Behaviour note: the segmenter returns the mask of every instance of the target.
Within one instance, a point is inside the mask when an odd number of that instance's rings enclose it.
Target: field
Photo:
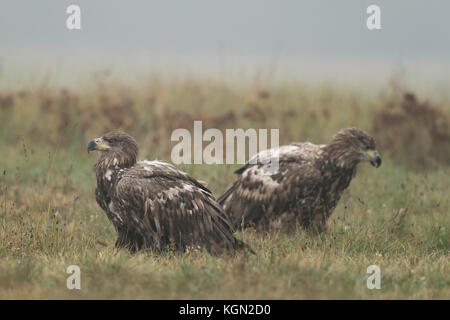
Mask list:
[[[101,76],[91,83],[71,89],[50,87],[43,84],[29,85],[16,89],[0,89],[0,299],[93,299],[97,298],[114,299],[450,299],[449,253],[450,245],[449,194],[450,186],[450,100],[446,97],[439,99],[410,92],[395,80],[377,93],[326,84],[310,85],[292,80],[272,85],[235,85],[217,80],[151,78],[135,88]],[[161,255],[142,253],[133,255],[114,249],[115,232],[94,198],[95,178],[93,167],[98,155],[86,153],[86,142],[112,129],[121,129],[133,135],[140,145],[140,159],[161,159],[170,161],[170,152],[175,143],[170,141],[171,132],[177,128],[192,128],[194,120],[203,120],[203,128],[280,128],[280,145],[298,140],[325,144],[341,127],[358,126],[374,135],[383,158],[383,165],[378,169],[362,164],[348,191],[341,200],[330,221],[328,234],[312,237],[299,230],[293,235],[257,233],[250,229],[235,235],[250,244],[257,254],[213,257],[203,251],[186,254],[168,252]],[[215,195],[219,196],[233,179],[233,172],[239,165],[204,165],[182,165],[182,168],[198,179],[206,181]],[[366,287],[367,267],[375,264],[381,268],[381,290],[370,290]],[[66,267],[77,264],[81,270],[81,290],[68,290]]]

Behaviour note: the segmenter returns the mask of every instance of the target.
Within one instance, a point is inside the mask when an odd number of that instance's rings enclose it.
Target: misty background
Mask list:
[[[232,0],[222,1],[200,0],[182,1],[166,0],[138,1],[98,0],[50,1],[0,0],[0,70],[2,86],[13,86],[40,80],[44,76],[46,81],[60,85],[70,85],[91,79],[93,72],[110,69],[113,76],[132,81],[153,74],[171,75],[216,76],[238,80],[258,77],[265,81],[292,78],[308,81],[330,81],[355,84],[384,83],[396,72],[404,73],[411,85],[432,86],[447,90],[450,79],[450,2],[446,0],[374,0],[370,1],[358,0],[339,1],[331,0],[310,1],[290,0]],[[366,8],[372,4],[380,5],[382,30],[369,31],[366,26]],[[81,30],[70,31],[66,27],[66,8],[73,3],[81,7]]]

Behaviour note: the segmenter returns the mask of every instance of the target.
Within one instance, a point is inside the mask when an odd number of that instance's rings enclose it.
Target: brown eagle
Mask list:
[[[178,250],[196,250],[205,247],[211,254],[219,254],[226,250],[232,251],[247,246],[234,237],[231,223],[221,207],[207,188],[196,180],[172,165],[161,161],[144,161],[136,162],[138,147],[134,138],[124,132],[110,132],[99,138],[90,141],[87,147],[88,152],[95,150],[100,151],[100,157],[94,167],[97,180],[97,184],[95,192],[97,204],[105,211],[108,218],[113,224],[118,234],[115,245],[119,248],[126,248],[132,252],[145,248],[158,251],[170,248]]]
[[[219,197],[218,201],[230,217],[235,228],[251,226],[265,230],[275,228],[287,229],[298,224],[307,229],[317,232],[326,231],[326,223],[336,206],[343,192],[349,185],[356,172],[357,165],[363,161],[367,161],[377,168],[381,165],[381,158],[376,149],[374,139],[363,131],[355,128],[347,128],[338,132],[328,145],[316,145],[308,142],[302,143],[295,143],[277,148],[263,151],[255,155],[259,161],[250,161],[235,172],[239,175],[236,181]],[[278,169],[271,172],[268,168],[275,156],[278,160]]]

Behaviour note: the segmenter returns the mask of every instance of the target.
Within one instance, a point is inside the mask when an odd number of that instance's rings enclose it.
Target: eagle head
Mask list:
[[[105,134],[101,137],[92,140],[88,143],[87,148],[88,153],[91,151],[98,151],[102,152],[104,156],[113,155],[118,155],[127,158],[131,158],[136,159],[138,152],[138,147],[135,139],[127,133],[118,131],[113,131]]]
[[[338,146],[339,153],[343,153],[345,159],[353,162],[357,162],[366,161],[371,163],[374,167],[378,168],[381,164],[382,160],[380,155],[376,148],[375,141],[373,137],[372,137],[362,130],[355,128],[347,128],[338,132],[333,139],[332,144]]]

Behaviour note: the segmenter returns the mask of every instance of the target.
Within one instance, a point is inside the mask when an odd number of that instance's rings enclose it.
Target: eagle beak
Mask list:
[[[110,147],[102,138],[99,138],[92,140],[88,143],[87,148],[87,152],[93,151],[96,150],[101,151],[105,150],[110,149]]]
[[[381,163],[382,163],[382,159],[380,155],[377,150],[368,150],[366,153],[370,162],[373,166],[377,168],[380,167]]]

